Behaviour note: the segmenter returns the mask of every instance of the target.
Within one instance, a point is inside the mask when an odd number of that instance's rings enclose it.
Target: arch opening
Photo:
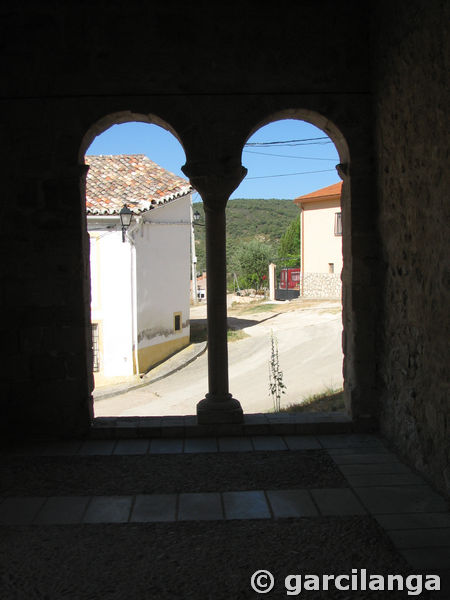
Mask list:
[[[183,176],[180,166],[185,162],[184,150],[168,125],[157,118],[125,112],[107,116],[90,129],[84,138],[80,151],[88,169],[85,183],[86,217],[90,251],[90,301],[94,411],[95,416],[119,416],[164,414],[164,408],[150,389],[145,399],[130,395],[133,389],[145,389],[154,376],[156,367],[190,344],[190,282],[193,265],[192,206],[193,188]],[[128,227],[121,220],[124,207],[130,212],[131,221]]]
[[[175,129],[166,121],[154,114],[147,114],[137,113],[128,110],[111,113],[101,118],[88,129],[81,142],[79,152],[79,160],[80,164],[84,164],[84,157],[89,150],[96,139],[115,126],[125,125],[133,123],[140,124],[155,125],[159,128],[168,132],[179,142],[184,151],[183,142]],[[132,143],[133,138],[128,135],[128,141]],[[177,147],[173,144],[172,149]],[[170,140],[170,137],[165,138]]]
[[[270,305],[263,309],[263,318],[255,319],[255,306],[250,306],[251,312],[246,315],[242,310],[243,293],[236,299],[236,283],[241,292],[244,286],[233,266],[228,268],[229,281],[227,302],[229,307],[228,332],[230,392],[241,402],[245,412],[270,412],[274,409],[273,398],[268,391],[270,378],[273,374],[268,367],[271,361],[270,352],[270,330],[275,321],[264,325],[263,320],[270,317],[288,320],[293,303],[301,301],[310,311],[303,310],[297,322],[290,327],[281,328],[277,359],[281,359],[280,368],[285,370],[284,378],[289,394],[283,395],[283,405],[303,404],[305,398],[311,398],[324,390],[331,397],[332,410],[341,409],[344,395],[341,390],[343,386],[342,365],[343,353],[341,340],[345,340],[345,333],[342,329],[342,323],[345,319],[345,301],[343,317],[340,281],[344,279],[344,271],[349,269],[349,262],[344,258],[341,240],[345,241],[349,218],[348,214],[349,202],[348,179],[349,150],[343,135],[330,121],[310,111],[290,111],[276,113],[258,123],[246,136],[246,145],[241,148],[245,166],[249,166],[249,173],[232,195],[227,208],[228,229],[233,220],[233,207],[240,196],[244,195],[248,201],[256,201],[261,194],[253,193],[253,199],[248,191],[243,194],[242,189],[250,182],[264,177],[263,181],[291,181],[291,192],[270,192],[267,184],[263,200],[288,204],[294,209],[291,221],[297,216],[302,234],[298,240],[298,254],[294,256],[281,256],[274,248],[270,249],[270,263],[275,264],[275,286],[278,294],[286,287],[286,298],[274,297],[261,300],[277,305],[277,309],[270,315]],[[144,410],[142,404],[136,409],[122,404],[122,409],[115,408],[104,411],[107,403],[102,403],[102,416],[153,416],[194,414],[197,402],[203,397],[207,388],[206,356],[202,373],[194,370],[190,381],[186,379],[189,370],[184,370],[181,377],[172,377],[152,389],[160,399]],[[323,267],[311,273],[305,257],[311,257],[311,250],[307,248],[305,232],[305,217],[321,212],[328,214],[327,219],[332,216],[332,234],[334,242],[339,241],[339,256],[321,256]],[[198,282],[197,275],[203,280],[203,291],[206,287],[204,257],[201,248],[204,231],[203,205],[194,194],[194,203],[190,213],[191,283]],[[264,342],[256,352],[250,350],[246,353],[254,360],[255,356],[259,357],[259,375],[251,377],[243,361],[234,361],[234,351],[238,344],[231,346],[230,342],[238,341],[244,345],[250,343],[245,337],[254,338],[258,327],[262,330],[266,329]],[[186,323],[195,336],[191,341],[197,344],[206,343],[206,302],[201,302],[196,306],[188,306],[188,319]],[[264,131],[270,132],[271,127],[285,127],[283,133],[274,142],[298,140],[302,143],[288,148],[288,152],[302,150],[300,155],[287,156],[286,149],[278,144],[262,146],[263,153],[257,154],[261,148],[249,145]],[[300,340],[300,355],[293,350],[295,344],[292,340],[299,337],[303,325],[300,320],[310,313],[314,304],[317,320],[315,324],[317,334],[312,346],[308,346],[304,340]],[[296,204],[293,200],[338,184],[343,176],[345,180],[337,198],[328,198],[323,210],[317,210],[317,205],[302,200]],[[249,159],[269,160],[275,169],[274,173],[266,169],[263,176],[253,175]],[[319,285],[329,290],[331,280],[336,284],[332,294],[318,293],[307,289],[313,279]],[[295,165],[300,159],[302,166],[288,168],[289,173],[278,172],[280,164],[286,165],[292,160]],[[311,355],[320,367],[316,371],[316,381],[311,385]],[[140,328],[133,324],[135,339],[133,347],[138,349],[142,340],[139,336]],[[182,311],[172,311],[172,324],[183,320]],[[230,242],[232,236],[228,235],[227,248],[229,258],[235,259]],[[266,241],[264,232],[260,230],[256,235],[256,241]],[[326,410],[330,407],[329,402],[318,402],[319,409]],[[276,215],[271,214],[268,220],[269,224],[280,221]],[[271,281],[267,263],[264,285]],[[194,212],[199,213],[200,221],[194,224],[192,217]],[[294,127],[304,127],[301,134],[292,133]],[[324,147],[330,150],[326,155],[316,155]],[[247,389],[240,387],[239,378],[246,381]],[[290,281],[281,286],[282,273]],[[132,359],[136,375],[137,358],[133,355]],[[112,406],[120,401],[116,398],[107,402]],[[290,297],[294,291],[298,292],[297,301]],[[332,336],[325,328],[334,325]],[[254,385],[256,381],[262,387],[259,393]],[[101,129],[110,122],[109,118],[104,120]],[[285,331],[289,331],[286,340],[281,339]],[[294,179],[299,177],[302,182],[302,188]],[[267,152],[268,147],[275,148],[276,152]],[[183,164],[185,157],[180,156],[179,165]],[[337,397],[329,392],[339,391]],[[201,361],[196,361],[196,366],[200,367]],[[286,221],[286,229],[292,223]],[[306,149],[315,151],[305,154]],[[240,240],[245,238],[241,231]],[[98,325],[96,333],[102,330]],[[194,264],[196,256],[200,260]],[[96,410],[96,416],[100,416],[100,412]],[[233,301],[239,305],[233,307]],[[276,155],[267,157],[263,154]],[[318,345],[322,347],[317,352]]]
[[[228,257],[229,288],[236,306],[228,312],[238,319],[257,315],[261,322],[271,316],[270,326],[260,328],[269,366],[269,381],[272,393],[267,394],[267,378],[249,377],[249,372],[230,370],[230,389],[240,401],[245,412],[261,412],[287,410],[292,412],[324,410],[329,411],[344,410],[343,350],[342,279],[344,266],[342,240],[347,234],[343,212],[348,209],[348,202],[342,202],[343,194],[348,199],[347,185],[342,182],[348,172],[349,152],[345,138],[335,125],[322,116],[309,110],[285,110],[271,115],[251,129],[242,148],[242,163],[248,170],[247,176],[232,195],[227,207],[227,228],[233,221],[242,197],[247,197],[250,211],[250,198],[265,198],[258,203],[270,205],[273,213],[269,222],[253,234],[256,239],[237,248],[227,247]],[[252,254],[256,266],[258,251],[260,256],[267,255],[262,261],[261,272],[252,285],[250,272],[240,279],[234,270],[240,266],[242,277],[248,254]],[[273,223],[281,224],[287,204],[296,211],[289,224],[284,226],[283,239],[276,239]],[[285,388],[277,389],[273,384],[280,370]],[[255,211],[261,208],[253,201]],[[274,355],[273,337],[277,345]],[[258,328],[252,330],[253,338]]]

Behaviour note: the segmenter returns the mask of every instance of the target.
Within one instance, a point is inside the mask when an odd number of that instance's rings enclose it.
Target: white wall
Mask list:
[[[121,232],[94,231],[102,221],[90,221],[88,226],[91,244],[91,321],[99,323],[100,349],[100,373],[106,376],[124,376],[133,374],[133,367],[132,292],[131,288],[132,268],[132,250],[129,243],[122,243]]]
[[[334,273],[339,275],[342,269],[342,236],[338,236],[334,235],[335,214],[341,211],[339,201],[329,201],[317,202],[303,205],[304,210],[303,215],[303,229],[301,233],[303,237],[304,265],[304,273],[329,273],[329,263],[334,263]]]
[[[137,333],[139,350],[189,336],[190,282],[190,194],[146,213],[143,225],[132,234],[136,250],[137,310]],[[181,332],[174,332],[174,313],[181,312],[183,326]]]

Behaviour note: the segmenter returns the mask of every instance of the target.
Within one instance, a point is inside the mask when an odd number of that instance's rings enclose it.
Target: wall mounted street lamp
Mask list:
[[[193,215],[193,225],[204,226],[206,226],[202,223],[197,222],[199,221],[201,217],[200,213],[196,210]]]
[[[120,212],[119,213],[122,229],[122,242],[126,242],[126,232],[130,225],[133,217],[133,215],[132,211],[128,208],[127,204],[124,204],[124,205]]]

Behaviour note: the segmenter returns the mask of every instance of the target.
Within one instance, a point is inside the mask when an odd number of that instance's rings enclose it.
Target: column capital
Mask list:
[[[225,207],[229,197],[232,193],[241,183],[247,173],[247,169],[241,165],[234,167],[225,167],[222,165],[209,165],[187,164],[182,167],[183,171],[189,179],[191,184],[200,194],[207,209],[214,209],[214,207]]]
[[[335,167],[340,178],[344,181],[346,180],[349,174],[349,164],[347,163],[339,163]]]

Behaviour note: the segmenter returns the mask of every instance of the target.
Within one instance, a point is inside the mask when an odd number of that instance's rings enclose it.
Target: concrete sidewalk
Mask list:
[[[93,393],[94,401],[99,401],[129,392],[129,391],[141,388],[156,382],[178,371],[192,362],[206,351],[207,347],[207,341],[191,344],[152,369],[142,377],[138,376],[134,379],[115,384],[102,386],[95,389]]]

